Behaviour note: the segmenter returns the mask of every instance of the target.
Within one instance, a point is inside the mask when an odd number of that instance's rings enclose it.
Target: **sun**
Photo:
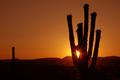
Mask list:
[[[78,57],[79,59],[80,53],[80,51],[76,50],[77,59]]]

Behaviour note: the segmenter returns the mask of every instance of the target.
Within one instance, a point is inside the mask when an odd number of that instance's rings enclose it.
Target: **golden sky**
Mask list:
[[[120,32],[120,0],[0,0],[0,59],[6,59],[11,58],[11,47],[14,46],[16,47],[16,57],[20,59],[30,59],[46,57],[60,57],[60,58],[71,55],[68,33],[68,29],[66,17],[68,14],[72,14],[73,18],[74,32],[76,31],[76,27],[79,22],[83,21],[83,6],[86,2],[90,4],[90,12],[96,11],[97,13],[96,29],[101,29],[102,31],[101,41],[100,43],[99,56],[120,56],[120,36],[119,38]]]

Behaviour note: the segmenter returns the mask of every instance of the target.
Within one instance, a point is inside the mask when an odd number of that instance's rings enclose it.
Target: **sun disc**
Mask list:
[[[76,49],[76,54],[79,59],[80,54],[81,53],[77,50]]]

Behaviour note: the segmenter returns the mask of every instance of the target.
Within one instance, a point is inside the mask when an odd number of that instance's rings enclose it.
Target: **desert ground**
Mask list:
[[[72,62],[72,58],[69,56],[67,56],[62,59],[58,58],[45,58],[30,60],[19,60],[18,58],[14,64],[10,61],[12,60],[0,60],[0,79],[3,80],[82,80],[78,70],[75,68]],[[89,76],[90,76],[89,80],[120,80],[120,57],[116,57],[112,56],[113,57],[99,57],[97,61],[96,71],[91,73]]]

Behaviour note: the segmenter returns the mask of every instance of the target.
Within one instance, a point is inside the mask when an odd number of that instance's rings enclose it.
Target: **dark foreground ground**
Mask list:
[[[0,60],[0,80],[82,80],[81,78],[81,74],[79,77],[79,73],[77,69],[73,66],[72,62],[71,57],[66,57],[62,59],[56,58],[47,58],[32,60],[16,60],[16,63],[13,65],[10,60]],[[120,57],[106,57],[104,58],[98,58],[97,67],[97,71],[93,73],[92,73],[89,75],[93,77],[88,79],[89,80],[120,80]]]

